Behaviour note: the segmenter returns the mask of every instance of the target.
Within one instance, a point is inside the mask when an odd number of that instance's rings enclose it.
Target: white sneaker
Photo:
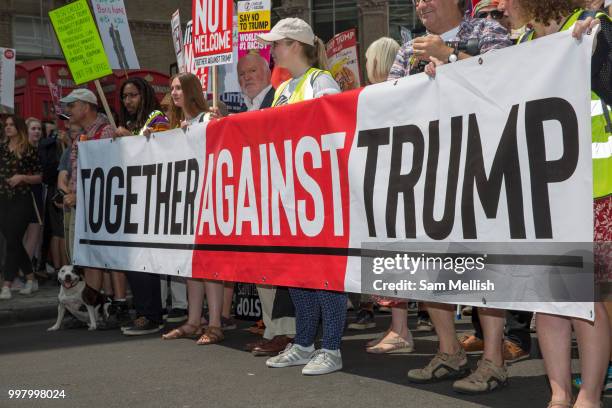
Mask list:
[[[4,286],[3,286],[0,292],[0,300],[6,300],[11,299],[12,296],[10,287]]]
[[[19,294],[24,295],[30,295],[37,291],[38,291],[38,282],[33,280],[27,280],[27,281],[23,289],[19,291]]]
[[[330,352],[330,351],[321,349],[316,351],[309,362],[302,370],[302,375],[321,375],[331,373],[342,369],[342,358],[339,350],[336,352]]]
[[[278,355],[270,358],[266,362],[266,366],[273,368],[280,368],[292,366],[303,365],[308,364],[315,351],[305,351],[297,345],[291,343],[286,346],[285,350]]]
[[[24,288],[24,283],[22,279],[16,276],[12,282],[11,287],[10,286],[11,291],[18,291]]]

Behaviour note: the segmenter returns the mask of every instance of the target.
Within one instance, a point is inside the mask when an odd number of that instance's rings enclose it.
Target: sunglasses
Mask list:
[[[504,16],[504,12],[499,10],[493,10],[489,11],[486,11],[480,12],[474,17],[477,18],[487,18],[489,15],[492,19],[496,20],[501,20]]]

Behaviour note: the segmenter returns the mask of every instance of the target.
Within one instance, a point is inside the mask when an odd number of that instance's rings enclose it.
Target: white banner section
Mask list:
[[[118,270],[140,271],[190,277],[192,268],[192,249],[197,219],[192,219],[198,212],[203,175],[199,170],[203,168],[206,139],[204,135],[205,124],[196,124],[185,132],[180,129],[155,134],[148,140],[144,137],[128,137],[114,140],[108,139],[79,143],[79,181],[78,185],[74,263]],[[130,246],[130,242],[160,243],[160,247],[151,246],[147,248]],[[97,245],[97,241],[105,241],[105,245]],[[121,244],[113,247],[113,241]]]

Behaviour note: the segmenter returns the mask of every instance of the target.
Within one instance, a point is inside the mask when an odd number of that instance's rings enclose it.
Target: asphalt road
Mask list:
[[[128,338],[117,332],[90,332],[86,330],[68,330],[50,333],[44,330],[54,322],[48,321],[0,327],[0,407],[282,407],[349,407],[353,408],[430,407],[545,407],[549,397],[541,359],[534,358],[513,364],[510,369],[511,375],[510,386],[485,396],[467,397],[454,393],[448,383],[420,386],[408,384],[405,375],[408,369],[425,365],[435,351],[435,336],[415,334],[416,351],[410,354],[370,355],[363,351],[365,340],[372,338],[388,324],[389,316],[383,316],[378,319],[379,328],[364,332],[346,331],[343,345],[344,371],[317,377],[303,377],[299,368],[270,369],[265,366],[264,358],[252,356],[241,350],[241,346],[255,337],[240,329],[227,333],[226,341],[222,345],[198,346],[191,340],[162,341],[158,335]],[[12,400],[8,398],[8,389],[41,389],[64,390],[65,398],[53,400],[29,399]],[[459,323],[457,329],[468,330],[470,325]],[[606,405],[612,407],[612,400],[607,398]],[[471,361],[475,366],[476,356]]]

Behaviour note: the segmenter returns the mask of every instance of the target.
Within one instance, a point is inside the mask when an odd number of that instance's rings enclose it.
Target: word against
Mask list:
[[[345,133],[334,133],[321,136],[321,144],[312,136],[305,136],[295,140],[284,140],[281,146],[271,143],[259,145],[257,149],[246,146],[242,148],[240,164],[236,164],[237,159],[229,149],[222,149],[217,155],[210,153],[207,160],[198,235],[242,235],[246,227],[252,236],[269,235],[281,236],[281,216],[288,225],[288,232],[292,237],[301,233],[309,237],[318,236],[323,229],[325,221],[325,204],[322,190],[318,182],[306,169],[306,161],[311,159],[313,170],[320,169],[327,171],[327,175],[332,181],[332,198],[333,214],[334,232],[337,237],[344,234],[342,221],[343,215],[338,159],[338,150],[343,149]],[[309,199],[302,199],[295,197],[297,188],[303,189]],[[324,155],[328,156],[330,168],[322,169]],[[310,218],[306,209],[309,202],[312,209]],[[278,158],[284,156],[284,163]]]

